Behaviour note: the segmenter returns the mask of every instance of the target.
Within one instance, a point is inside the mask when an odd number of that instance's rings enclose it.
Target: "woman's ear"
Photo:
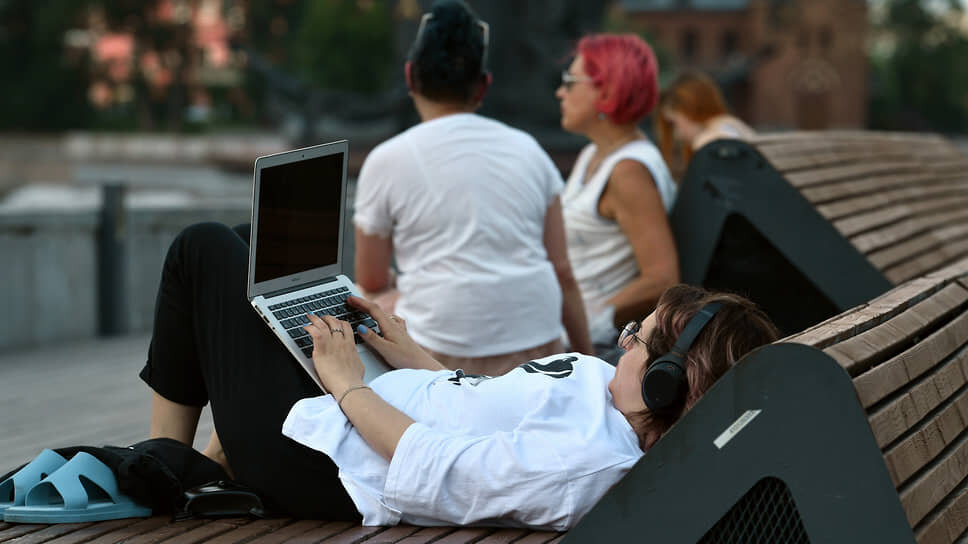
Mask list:
[[[481,76],[480,84],[473,97],[472,96],[471,104],[478,107],[482,102],[493,81],[492,73],[486,72]]]
[[[404,67],[405,77],[405,81],[409,92],[413,92],[414,90],[413,82],[412,77],[412,61],[406,61]]]

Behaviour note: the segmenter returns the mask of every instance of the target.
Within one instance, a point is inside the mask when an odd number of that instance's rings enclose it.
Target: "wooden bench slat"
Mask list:
[[[563,537],[565,533],[549,532],[533,532],[514,542],[514,544],[547,544]]]
[[[474,544],[508,544],[517,542],[529,532],[522,529],[507,529],[500,529],[478,541]]]
[[[210,544],[234,544],[247,542],[253,539],[272,532],[293,522],[292,518],[272,518],[270,519],[258,519],[246,524],[240,526],[232,530],[207,541]]]
[[[88,544],[112,544],[123,541],[127,542],[135,536],[154,531],[172,522],[170,516],[160,515],[149,518],[138,520],[137,523],[132,524],[103,535],[89,542]]]
[[[873,162],[866,161],[850,164],[816,168],[809,170],[787,173],[785,177],[793,186],[802,190],[812,186],[858,179],[868,179],[878,177],[887,174],[895,174],[909,172],[916,173],[923,170],[923,166],[916,160],[909,158],[905,160],[884,161],[880,160]]]
[[[155,530],[141,534],[126,541],[126,544],[150,544],[163,541],[183,533],[205,524],[206,520],[186,520],[175,523],[169,523]]]
[[[133,525],[139,522],[140,518],[128,518],[124,519],[112,520],[94,523],[87,527],[81,528],[63,536],[47,541],[47,544],[66,544],[88,542],[107,533]]]
[[[351,527],[347,530],[321,540],[317,540],[317,542],[324,542],[328,544],[348,544],[366,541],[367,540],[385,532],[393,527],[367,526],[356,526]]]
[[[353,527],[359,527],[356,523],[343,521],[335,522],[329,522],[317,520],[300,520],[275,532],[260,538],[258,542],[269,544],[275,543],[300,544],[313,544],[343,532]]]
[[[968,391],[963,391],[957,397],[918,431],[885,453],[884,458],[889,472],[896,486],[900,485],[928,463],[946,447],[953,442],[968,425]],[[963,357],[957,365],[963,368],[968,359]]]
[[[18,544],[38,544],[43,543],[84,528],[91,526],[93,523],[65,523],[61,524],[48,525],[39,530],[29,532],[13,541]]]
[[[900,501],[909,521],[913,528],[952,491],[965,480],[964,475],[968,473],[968,433],[955,443],[944,457],[924,474],[915,480],[911,485],[900,492]]]
[[[202,524],[188,531],[183,532],[164,542],[171,544],[194,544],[202,542],[207,542],[222,534],[233,530],[243,525],[250,523],[250,518],[222,518],[224,519],[207,520]]]
[[[968,361],[968,351],[962,349],[936,372],[931,374],[887,405],[870,413],[869,422],[879,446],[883,448],[912,428],[965,384]],[[900,364],[892,366],[893,375],[905,372],[904,365]],[[938,352],[929,355],[936,356],[944,352],[946,346],[929,350]],[[915,373],[918,369],[909,369],[912,377],[921,375]],[[917,365],[927,365],[928,362],[917,361]],[[890,379],[895,376],[882,376]],[[967,323],[961,323],[963,329]],[[964,346],[959,344],[956,349]],[[891,387],[887,384],[884,389]]]
[[[915,235],[927,229],[941,225],[964,221],[968,216],[964,201],[960,198],[951,204],[955,204],[956,208],[948,210],[949,206],[945,205],[933,209],[928,205],[911,205],[910,212],[917,214],[924,214],[905,217],[881,229],[857,235],[849,235],[851,244],[862,253],[867,254]],[[877,225],[871,221],[866,224],[856,224],[855,232],[872,228]],[[837,225],[839,229],[851,230],[841,225]]]
[[[789,336],[781,341],[800,343],[823,350],[867,330],[900,314],[908,307],[926,298],[943,288],[946,283],[943,277],[928,277],[909,282],[868,303],[855,307],[803,331]],[[968,268],[968,261],[964,264]]]
[[[433,527],[429,528],[424,528],[419,531],[396,542],[399,544],[423,544],[435,541],[442,537],[457,531],[457,527]]]
[[[463,528],[435,542],[434,544],[467,544],[478,540],[494,532],[494,529],[482,528]]]
[[[955,497],[951,497],[948,505],[940,512],[924,522],[922,526],[916,529],[915,536],[918,544],[947,544],[957,541],[964,533],[968,525],[968,490],[961,490]]]
[[[915,257],[920,254],[950,243],[955,243],[963,238],[968,237],[968,223],[962,223],[936,228],[896,245],[873,252],[867,255],[869,261],[880,269],[884,269],[901,262]]]
[[[946,180],[939,180],[936,174],[920,172],[884,175],[873,178],[865,178],[804,188],[800,194],[815,206],[841,199],[879,193],[885,190],[910,184],[932,185]]]
[[[956,284],[951,284],[926,299],[919,302],[904,312],[871,329],[824,349],[830,355],[842,365],[852,377],[856,377],[883,358],[883,354],[888,353],[907,343],[924,328],[930,326],[953,309],[968,300],[968,290]],[[871,406],[865,402],[865,407]]]
[[[7,526],[0,529],[0,542],[5,542],[32,532],[39,531],[46,527],[45,525],[29,524],[5,524]]]
[[[770,153],[764,155],[773,167],[784,175],[802,170],[841,165],[854,164],[859,162],[868,161],[875,155],[870,151],[862,153],[840,150],[825,150],[825,151],[809,153],[782,154]],[[911,154],[902,150],[882,150],[876,157],[885,160],[909,160]]]
[[[891,267],[884,271],[884,276],[894,283],[901,283],[909,279],[923,274],[948,262],[958,260],[968,255],[968,238],[945,246],[940,247],[933,251]]]
[[[965,197],[968,188],[968,184],[960,180],[947,180],[937,185],[926,187],[911,186],[898,188],[876,194],[844,199],[817,206],[817,211],[830,221],[841,219],[863,212],[868,212],[904,203],[910,204],[928,200],[936,202],[943,202],[947,199]]]

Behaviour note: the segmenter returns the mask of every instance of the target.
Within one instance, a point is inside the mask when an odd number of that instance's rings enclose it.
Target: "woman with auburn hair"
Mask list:
[[[580,153],[568,179],[562,198],[569,256],[582,293],[593,341],[599,354],[614,345],[620,324],[651,311],[661,293],[679,280],[678,259],[667,216],[676,196],[676,185],[658,150],[639,128],[638,123],[655,108],[658,97],[658,65],[652,50],[642,39],[634,35],[597,34],[584,37],[577,45],[574,60],[562,76],[562,82],[556,93],[561,109],[561,125],[567,131],[585,136],[591,141]]]
[[[677,171],[684,173],[694,152],[711,141],[723,138],[748,139],[755,135],[755,131],[741,120],[729,114],[719,88],[709,76],[697,71],[688,71],[679,75],[668,88],[661,93],[658,106],[659,114],[654,117],[655,128],[662,154],[668,164],[678,166]],[[677,155],[682,162],[676,160]]]
[[[753,303],[740,297],[679,284],[663,293],[654,313],[625,327],[618,341],[623,353],[616,366],[582,353],[564,353],[524,362],[504,375],[491,377],[447,369],[413,340],[404,321],[362,298],[350,297],[348,303],[372,315],[382,333],[358,326],[359,336],[395,368],[366,384],[351,325],[332,316],[308,314],[314,369],[329,394],[324,394],[247,303],[244,296],[247,250],[245,242],[227,226],[211,223],[187,227],[172,244],[164,263],[149,357],[140,377],[153,389],[151,436],[192,444],[202,406],[210,401],[216,432],[203,453],[223,466],[236,482],[257,491],[268,509],[285,515],[332,520],[361,520],[367,525],[481,525],[566,530],[572,527],[725,372],[751,349],[776,340],[776,329]],[[679,355],[674,387],[655,388],[667,383],[668,359],[674,351]]]

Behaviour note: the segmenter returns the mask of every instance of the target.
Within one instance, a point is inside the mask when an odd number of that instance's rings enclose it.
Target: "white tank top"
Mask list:
[[[649,140],[635,140],[621,147],[605,158],[595,173],[585,182],[585,172],[597,146],[590,144],[582,150],[567,181],[562,197],[563,209],[569,259],[581,290],[586,310],[590,321],[604,309],[605,302],[638,276],[639,271],[633,250],[627,238],[615,221],[602,217],[598,212],[599,201],[613,169],[620,160],[631,159],[641,163],[647,168],[655,182],[665,209],[669,213],[675,200],[677,187],[657,148]]]

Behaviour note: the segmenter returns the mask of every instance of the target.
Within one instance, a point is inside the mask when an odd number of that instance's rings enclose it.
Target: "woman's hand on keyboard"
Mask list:
[[[357,351],[352,329],[349,323],[328,315],[321,317],[311,314],[307,314],[310,323],[303,327],[313,339],[313,359],[314,367],[325,388],[334,395],[340,394],[348,388],[362,383],[365,369]]]
[[[395,368],[404,368],[438,370],[445,368],[420,347],[407,333],[405,321],[396,315],[389,315],[373,302],[359,297],[352,296],[347,298],[347,304],[368,313],[379,325],[382,337],[363,325],[358,326],[357,331],[365,342],[374,349],[385,359],[387,363]]]

